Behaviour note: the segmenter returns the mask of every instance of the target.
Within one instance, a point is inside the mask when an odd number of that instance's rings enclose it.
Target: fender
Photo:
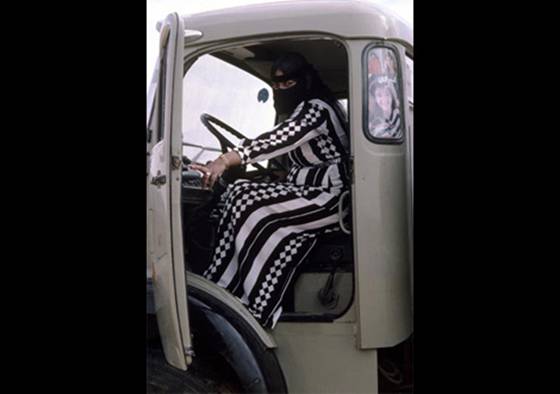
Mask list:
[[[219,353],[235,372],[242,386],[245,393],[287,393],[287,388],[284,376],[273,349],[269,347],[241,315],[224,302],[200,288],[188,286],[188,304],[191,327],[194,335],[193,340],[195,355],[199,351],[215,351]],[[199,338],[197,334],[203,335],[203,339]],[[202,346],[197,348],[197,342]]]

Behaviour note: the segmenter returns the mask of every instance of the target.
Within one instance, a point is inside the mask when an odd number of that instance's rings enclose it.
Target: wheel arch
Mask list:
[[[235,373],[245,393],[287,393],[286,382],[279,362],[272,347],[263,341],[262,334],[257,333],[247,319],[214,295],[199,287],[193,286],[188,286],[188,305],[193,333],[193,344],[195,356],[197,352],[202,350],[218,352]],[[205,343],[202,347],[197,348],[197,343]],[[204,339],[196,338],[203,332]]]

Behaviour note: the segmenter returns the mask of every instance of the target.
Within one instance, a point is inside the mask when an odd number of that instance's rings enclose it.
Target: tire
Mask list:
[[[218,393],[217,388],[209,381],[200,376],[194,370],[183,371],[170,366],[166,361],[160,346],[151,344],[147,348],[147,371],[146,394],[183,394],[206,393]]]

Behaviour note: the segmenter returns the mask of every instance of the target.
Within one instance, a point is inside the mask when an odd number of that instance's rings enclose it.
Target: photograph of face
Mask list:
[[[400,113],[394,87],[392,83],[381,83],[373,82],[369,91],[369,129],[373,136],[378,138],[395,137],[400,130]]]
[[[374,98],[375,102],[381,109],[385,117],[389,117],[392,107],[393,99],[389,87],[386,85],[382,85],[375,89]]]
[[[401,134],[400,119],[400,103],[397,94],[398,88],[396,76],[397,67],[394,53],[389,48],[376,48],[370,54],[368,61],[368,78],[369,86],[368,109],[369,129],[371,134],[377,138],[396,138]]]

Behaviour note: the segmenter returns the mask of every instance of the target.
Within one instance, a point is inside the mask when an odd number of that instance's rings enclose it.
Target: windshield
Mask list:
[[[207,113],[223,121],[249,138],[253,138],[265,132],[270,130],[274,127],[275,113],[272,96],[272,89],[262,80],[240,69],[210,55],[204,55],[197,60],[187,73],[183,82],[184,99],[183,104],[183,142],[202,146],[213,149],[203,151],[199,148],[184,146],[183,153],[192,160],[204,163],[217,157],[220,153],[220,145],[218,141],[203,125],[200,120],[200,114]],[[224,130],[216,126],[234,145],[238,145],[239,140]]]

